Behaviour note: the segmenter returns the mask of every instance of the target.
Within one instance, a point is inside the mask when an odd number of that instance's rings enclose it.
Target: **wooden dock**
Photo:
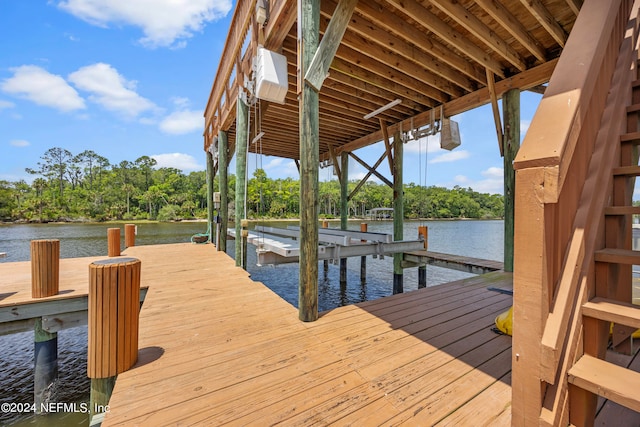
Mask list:
[[[494,271],[502,270],[504,266],[503,262],[469,257],[443,253],[423,250],[418,251],[408,252],[404,254],[404,260],[418,264],[426,264],[476,274],[483,274]]]
[[[103,425],[187,425],[204,424],[269,425],[282,422],[288,425],[337,424],[482,425],[510,425],[510,393],[511,339],[491,332],[495,316],[511,306],[511,297],[485,289],[490,285],[509,286],[512,276],[501,272],[335,309],[322,314],[318,322],[300,323],[297,310],[263,285],[253,281],[226,256],[209,245],[186,244],[128,248],[125,254],[142,260],[142,282],[150,287],[140,315],[140,358],[137,366],[119,376]]]

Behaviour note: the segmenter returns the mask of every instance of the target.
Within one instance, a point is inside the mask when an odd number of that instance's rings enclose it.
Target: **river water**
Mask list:
[[[107,252],[106,236],[108,227],[124,227],[120,224],[97,224],[0,225],[0,252],[8,253],[0,262],[29,261],[30,239],[61,239],[61,258],[99,256]],[[406,221],[404,227],[404,239],[414,239],[419,225],[427,225],[429,229],[429,250],[500,261],[503,256],[503,221]],[[360,283],[360,259],[355,258],[348,260],[347,285],[342,287],[339,282],[339,267],[330,264],[328,272],[324,273],[322,261],[319,266],[319,311],[391,295],[393,279],[393,258],[375,259],[367,258],[367,279],[365,284]],[[27,332],[0,337],[0,403],[33,403],[33,333]],[[58,333],[59,371],[58,402],[79,403],[87,402],[90,383],[86,376],[86,363],[87,327],[65,329]],[[287,301],[297,307],[298,289],[298,264],[257,267],[254,247],[250,246],[248,253],[248,270],[254,280],[262,282]],[[192,235],[206,231],[206,224],[199,222],[145,223],[138,225],[136,245],[189,242]],[[31,426],[88,425],[88,415],[81,413],[59,413],[46,416],[36,416],[30,413],[22,414],[0,411],[0,425]],[[471,276],[470,274],[429,266],[427,270],[427,285],[431,286]],[[404,271],[404,291],[408,292],[417,289],[417,269],[413,268]],[[371,221],[368,226],[368,231],[392,234],[392,221]],[[282,227],[293,223],[265,222],[258,225]],[[349,229],[359,230],[359,221],[349,222]],[[229,241],[228,253],[233,255],[233,241]],[[330,227],[338,227],[333,222]]]

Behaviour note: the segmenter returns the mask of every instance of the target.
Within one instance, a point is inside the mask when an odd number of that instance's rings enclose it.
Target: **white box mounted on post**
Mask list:
[[[285,56],[268,50],[259,46],[257,55],[256,76],[256,96],[260,99],[284,104],[288,88],[287,61]]]
[[[458,123],[454,121],[447,118],[443,118],[442,123],[440,139],[440,144],[442,149],[445,149],[450,151],[462,144],[459,131]]]

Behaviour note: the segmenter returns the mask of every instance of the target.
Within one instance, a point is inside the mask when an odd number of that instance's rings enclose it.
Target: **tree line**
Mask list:
[[[75,155],[66,149],[55,147],[46,151],[35,167],[25,170],[34,177],[33,182],[0,180],[0,221],[47,222],[51,221],[161,220],[173,220],[207,218],[207,188],[205,170],[185,174],[176,168],[157,167],[157,162],[149,156],[142,156],[132,161],[124,160],[116,164],[89,149]],[[501,218],[504,208],[502,195],[478,193],[469,188],[456,187],[449,189],[434,186],[424,187],[409,183],[404,186],[404,213],[406,218]],[[247,184],[247,209],[249,218],[289,218],[299,216],[299,181],[291,178],[270,179],[263,169],[257,169]],[[379,207],[392,207],[393,191],[386,185],[367,181],[348,203],[349,216],[364,217],[369,209]],[[340,183],[335,181],[319,182],[319,217],[327,218],[340,217]],[[234,215],[235,176],[229,175],[229,217]],[[350,194],[358,182],[354,180],[348,184]],[[217,176],[213,188],[219,189]]]

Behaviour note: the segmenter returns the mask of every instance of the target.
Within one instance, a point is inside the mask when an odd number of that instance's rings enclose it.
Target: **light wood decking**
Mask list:
[[[331,310],[314,323],[299,322],[297,310],[260,283],[253,282],[233,261],[210,246],[186,244],[128,248],[125,254],[142,259],[142,283],[150,287],[140,315],[140,360],[135,367],[119,376],[103,425],[186,425],[203,424],[268,425],[281,422],[287,425],[338,424],[376,425],[383,424],[434,425],[510,425],[510,401],[511,339],[491,332],[494,318],[512,304],[509,296],[485,290],[488,285],[509,286],[511,275],[499,272],[437,287],[425,289]]]

